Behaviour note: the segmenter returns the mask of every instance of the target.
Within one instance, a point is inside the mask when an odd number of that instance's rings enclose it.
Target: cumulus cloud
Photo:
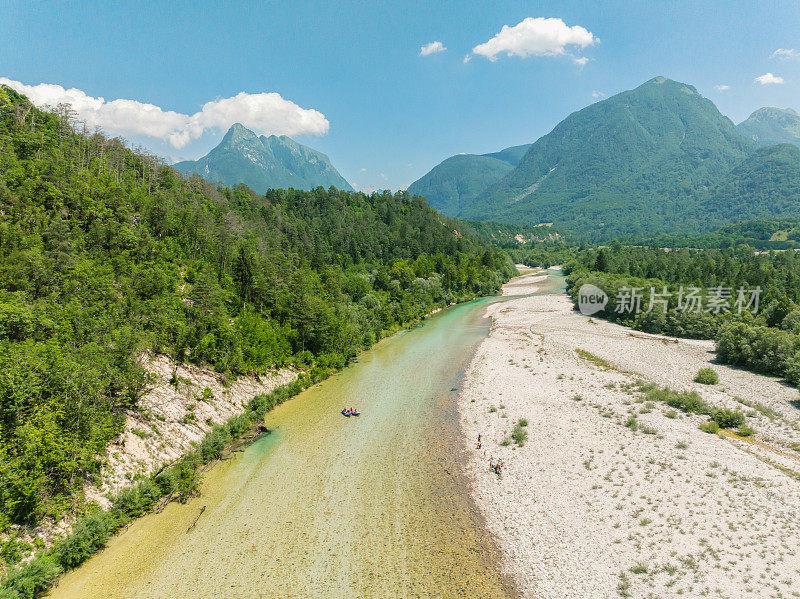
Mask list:
[[[730,89],[730,86],[725,84],[715,85],[715,89],[720,92],[726,91]]]
[[[568,47],[584,48],[598,42],[598,38],[592,33],[582,26],[567,26],[561,18],[527,18],[513,26],[504,25],[499,33],[486,42],[472,48],[472,55],[483,56],[495,62],[500,54],[525,58],[531,56],[554,56],[569,55],[576,64],[585,65],[588,58],[573,56],[567,51]]]
[[[765,73],[765,74],[755,78],[754,82],[760,83],[762,85],[782,84],[786,82],[783,77],[777,76],[770,72]]]
[[[101,97],[93,97],[76,88],[66,89],[59,85],[49,84],[28,85],[0,76],[0,82],[25,95],[37,106],[55,106],[60,103],[71,104],[79,119],[85,122],[89,128],[99,127],[109,134],[128,136],[148,136],[163,140],[176,148],[181,148],[211,129],[226,129],[236,122],[261,133],[293,136],[302,134],[323,135],[329,131],[329,122],[321,112],[313,109],[304,109],[274,92],[251,94],[241,92],[235,96],[213,100],[204,104],[199,111],[191,115],[163,109],[155,105],[127,99],[108,101]]]
[[[448,49],[439,41],[434,41],[432,42],[421,46],[419,53],[420,56],[427,56],[432,54],[446,51]]]
[[[800,60],[800,51],[790,48],[778,48],[770,57],[774,59],[793,60]]]

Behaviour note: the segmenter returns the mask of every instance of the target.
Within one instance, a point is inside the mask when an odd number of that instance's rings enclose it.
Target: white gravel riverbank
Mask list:
[[[489,306],[488,312],[494,319],[491,334],[480,346],[468,370],[459,403],[462,426],[469,453],[468,473],[477,503],[505,555],[504,568],[516,578],[525,595],[539,599],[575,597],[800,597],[800,482],[792,473],[800,470],[800,454],[791,445],[800,442],[798,392],[777,380],[713,363],[713,342],[672,340],[642,334],[573,312],[569,299],[562,295],[515,298]],[[698,392],[710,403],[744,410],[757,433],[747,440],[720,437],[697,429],[704,417],[688,416],[665,405],[645,403],[635,389],[637,379]],[[512,281],[503,294],[520,295],[532,292],[544,277],[536,274]],[[528,438],[523,446],[501,445],[521,418],[528,420]],[[710,388],[691,381],[699,368],[711,365],[720,375],[720,383]],[[488,469],[487,459],[502,458],[506,466],[500,479]],[[634,413],[639,427],[635,432],[624,425]],[[482,434],[482,449],[476,449],[477,434]]]

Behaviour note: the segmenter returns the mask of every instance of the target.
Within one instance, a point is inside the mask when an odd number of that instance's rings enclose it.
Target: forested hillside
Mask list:
[[[784,215],[800,216],[800,148],[790,144],[781,144],[759,148],[735,167],[722,181],[711,189],[701,205],[699,214],[704,215],[710,222],[741,221]]]
[[[12,523],[31,523],[78,508],[84,481],[95,476],[108,442],[122,429],[122,408],[134,407],[147,382],[137,359],[145,352],[167,353],[177,359],[210,366],[227,375],[262,372],[287,363],[324,370],[342,366],[361,349],[443,304],[495,292],[514,269],[508,258],[408,193],[370,195],[318,188],[310,192],[274,190],[262,197],[245,186],[218,189],[198,177],[189,179],[149,157],[130,151],[121,140],[83,132],[65,105],[50,113],[38,110],[10,88],[0,86],[0,530]]]
[[[709,233],[698,235],[661,235],[643,240],[630,237],[619,239],[634,244],[643,244],[654,247],[728,248],[744,245],[759,249],[781,249],[800,248],[800,218],[766,218],[746,221],[725,226]]]

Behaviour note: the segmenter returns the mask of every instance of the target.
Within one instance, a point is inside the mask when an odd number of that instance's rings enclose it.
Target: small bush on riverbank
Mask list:
[[[514,428],[511,434],[511,437],[518,446],[522,447],[528,438],[528,434],[524,427],[521,423],[523,422],[521,420]]]
[[[715,421],[711,420],[700,424],[698,428],[704,432],[712,434],[715,434],[719,432],[719,425]]]
[[[715,409],[712,414],[712,419],[722,428],[735,428],[745,424],[745,417],[743,413],[725,408],[721,408],[719,409]]]
[[[714,385],[719,382],[719,378],[717,372],[710,368],[701,368],[697,373],[694,379],[695,382],[707,385]]]
[[[690,414],[707,415],[720,428],[735,428],[745,424],[745,416],[741,411],[724,408],[718,408],[707,402],[696,392],[680,392],[650,384],[644,383],[639,386],[640,392],[644,393],[644,398],[649,401],[659,401],[665,403],[669,406]]]

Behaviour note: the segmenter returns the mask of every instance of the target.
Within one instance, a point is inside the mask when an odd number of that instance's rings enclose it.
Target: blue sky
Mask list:
[[[195,158],[207,152],[223,136],[222,124],[255,97],[255,109],[274,113],[252,116],[266,132],[282,128],[298,140],[326,153],[345,177],[359,188],[403,188],[448,156],[460,152],[483,153],[536,140],[574,110],[660,75],[692,84],[737,123],[761,105],[800,108],[800,6],[795,2],[523,2],[517,1],[380,3],[376,2],[132,3],[0,2],[3,42],[0,76],[29,85],[55,84],[107,100],[126,99],[161,107],[149,135],[127,133],[126,138],[166,156]],[[464,57],[499,34],[504,26],[514,27],[527,18],[559,18],[570,35],[551,42],[500,36],[493,46],[504,50],[490,59],[479,53],[466,62]],[[506,56],[510,42],[523,55],[527,42],[546,55]],[[420,56],[420,47],[438,40],[447,50]],[[180,134],[180,148],[161,132],[167,124]],[[240,95],[241,102],[216,102],[198,118],[203,104]],[[135,112],[107,113],[104,118],[138,119]],[[771,72],[773,84],[760,84],[755,79]],[[193,133],[179,130],[191,120]]]

